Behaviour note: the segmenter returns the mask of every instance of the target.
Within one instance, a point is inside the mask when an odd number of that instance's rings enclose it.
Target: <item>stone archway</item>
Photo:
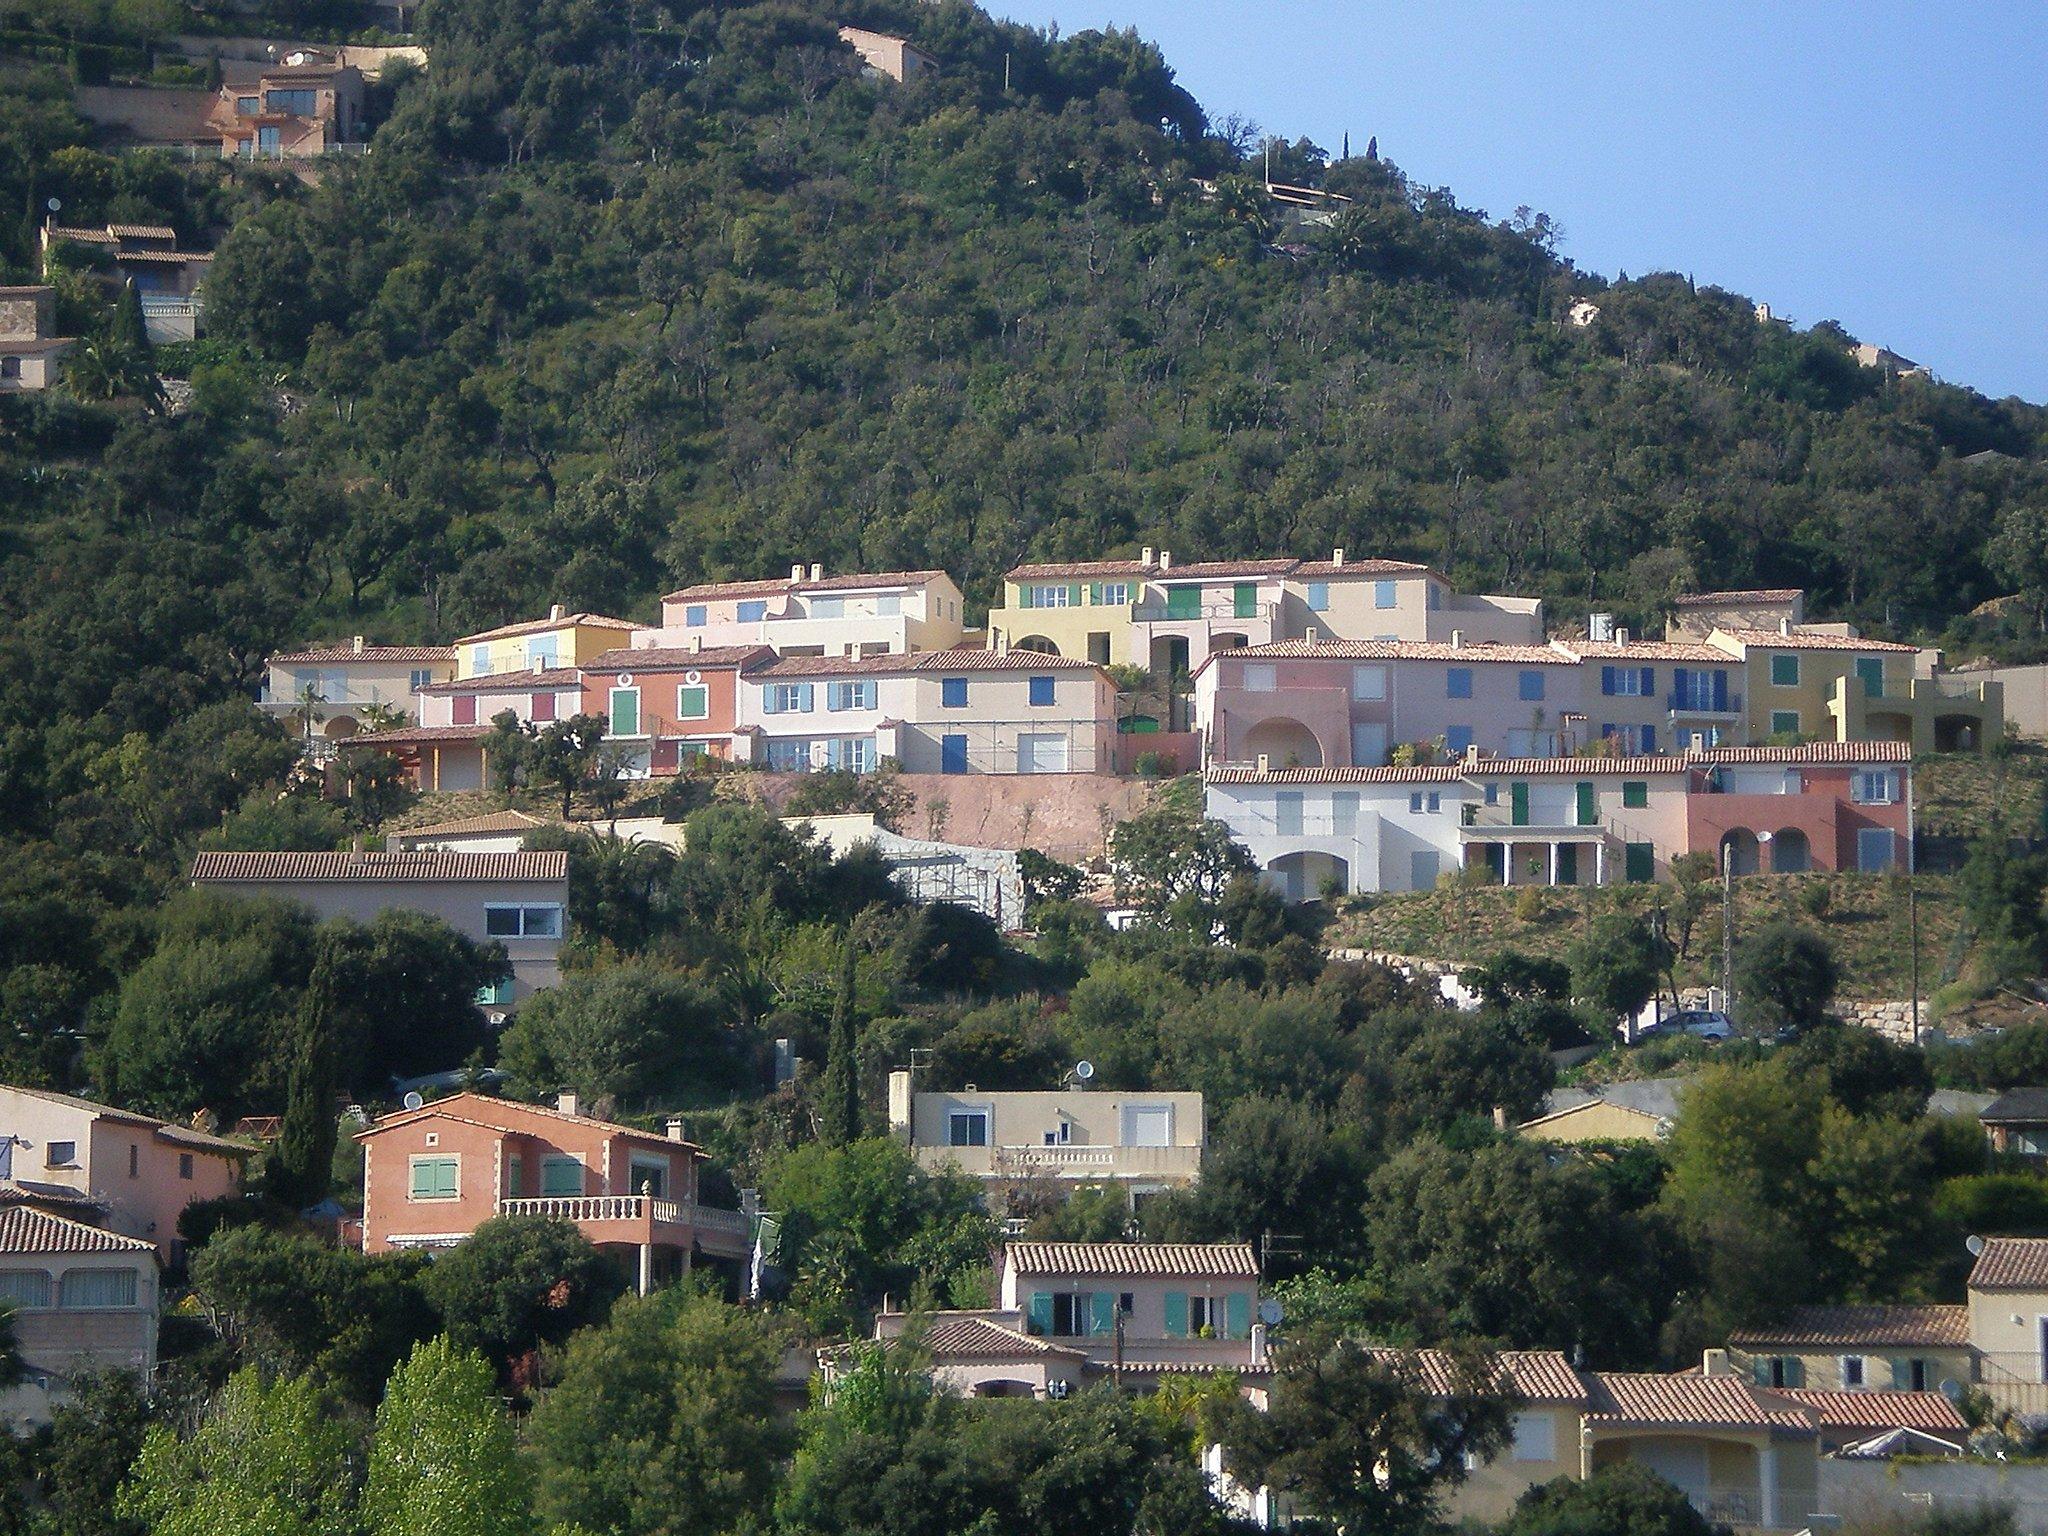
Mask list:
[[[1055,656],[1061,656],[1058,646],[1048,637],[1034,634],[1026,636],[1013,642],[1011,649],[1017,651],[1025,651]]]
[[[1290,717],[1276,716],[1261,720],[1247,731],[1234,755],[1243,760],[1254,760],[1264,755],[1272,768],[1323,766],[1324,758],[1320,742],[1305,724]]]
[[[1759,872],[1761,865],[1761,848],[1756,834],[1748,828],[1736,827],[1729,830],[1721,839],[1720,857],[1723,868],[1731,870],[1734,875],[1752,875]]]
[[[1773,873],[1806,873],[1812,869],[1812,856],[1808,834],[1800,828],[1782,828],[1774,833],[1770,845],[1770,864]]]

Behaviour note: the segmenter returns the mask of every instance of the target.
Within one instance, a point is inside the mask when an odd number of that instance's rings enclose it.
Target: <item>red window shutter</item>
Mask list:
[[[462,694],[454,697],[451,702],[453,724],[458,725],[474,725],[477,719],[477,700],[474,694]]]
[[[536,722],[553,722],[556,718],[556,695],[551,692],[542,692],[532,695],[530,718]]]

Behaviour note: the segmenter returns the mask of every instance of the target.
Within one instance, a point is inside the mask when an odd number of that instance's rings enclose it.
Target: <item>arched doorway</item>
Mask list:
[[[1062,655],[1057,646],[1049,637],[1033,634],[1013,642],[1012,650],[1034,652],[1054,656]]]
[[[1272,717],[1261,721],[1246,732],[1237,755],[1246,760],[1266,756],[1271,767],[1321,767],[1324,761],[1321,745],[1310,728],[1290,717]]]
[[[1937,716],[1934,723],[1935,751],[1977,751],[1981,742],[1981,722],[1973,716]]]
[[[972,1389],[972,1395],[981,1398],[1029,1398],[1039,1395],[1032,1384],[1024,1381],[1004,1379],[994,1379],[976,1383]]]
[[[1301,902],[1321,898],[1327,886],[1343,893],[1350,892],[1348,861],[1322,851],[1303,851],[1284,855],[1272,860],[1267,869],[1268,878],[1288,902]]]
[[[1811,850],[1807,832],[1797,828],[1782,828],[1774,834],[1771,841],[1771,868],[1774,873],[1805,873],[1811,870]]]
[[[347,739],[357,734],[360,728],[358,723],[354,718],[347,716],[338,716],[327,721],[321,733],[328,739],[333,740]]]
[[[1722,868],[1731,870],[1734,875],[1754,875],[1760,870],[1760,846],[1755,833],[1749,829],[1737,827],[1729,830],[1721,840],[1721,852]]]

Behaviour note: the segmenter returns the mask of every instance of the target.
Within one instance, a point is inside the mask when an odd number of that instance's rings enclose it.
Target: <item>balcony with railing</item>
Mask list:
[[[1150,1180],[1165,1182],[1190,1182],[1198,1176],[1203,1148],[1199,1145],[1127,1146],[1103,1144],[1066,1144],[1062,1145],[920,1146],[913,1150],[920,1165],[932,1171],[951,1166],[972,1177],[993,1179],[1039,1177],[1081,1181]]]
[[[693,1241],[708,1251],[737,1257],[748,1250],[751,1227],[745,1213],[641,1194],[500,1198],[496,1203],[497,1214],[505,1216],[531,1216],[566,1220],[576,1225],[592,1242],[689,1247]]]
[[[1226,628],[1238,625],[1263,626],[1269,633],[1279,613],[1279,603],[1265,600],[1240,602],[1232,595],[1205,596],[1197,602],[1142,600],[1132,605],[1131,616],[1134,623],[1147,626],[1192,624],[1215,628]]]
[[[1671,719],[1739,719],[1743,712],[1743,695],[1738,691],[1723,691],[1718,694],[1706,689],[1685,688],[1668,691],[1665,701],[1667,711]]]

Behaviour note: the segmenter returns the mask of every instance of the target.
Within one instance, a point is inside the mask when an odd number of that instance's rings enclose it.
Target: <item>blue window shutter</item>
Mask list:
[[[1601,671],[1601,690],[1604,695],[1611,696],[1615,694],[1617,685],[1616,678],[1617,669],[1612,666],[1602,666]]]
[[[1112,1334],[1114,1330],[1114,1311],[1117,1297],[1111,1291],[1093,1292],[1090,1298],[1090,1333],[1100,1336]]]
[[[1728,705],[1727,674],[1725,670],[1716,670],[1713,674],[1713,685],[1712,689],[1714,709],[1718,712],[1726,712]]]
[[[1689,672],[1684,668],[1673,668],[1673,701],[1676,706],[1683,707],[1690,705],[1692,701],[1688,688]]]
[[[1186,1292],[1170,1291],[1165,1296],[1165,1333],[1172,1338],[1186,1338],[1189,1332],[1189,1298]]]
[[[1657,752],[1656,733],[1654,725],[1645,725],[1642,730],[1642,750],[1645,755],[1653,755]]]
[[[1640,677],[1640,691],[1642,696],[1646,698],[1654,697],[1654,669],[1650,667],[1642,667]]]
[[[1049,1293],[1033,1293],[1028,1297],[1027,1320],[1029,1331],[1037,1335],[1044,1336],[1051,1334],[1053,1318],[1053,1296]]]
[[[1247,1293],[1233,1292],[1226,1296],[1226,1324],[1227,1336],[1232,1339],[1244,1339],[1248,1337],[1250,1322],[1250,1299]]]
[[[801,690],[801,708],[803,712],[810,712],[814,709],[815,693],[814,684],[803,684]]]

